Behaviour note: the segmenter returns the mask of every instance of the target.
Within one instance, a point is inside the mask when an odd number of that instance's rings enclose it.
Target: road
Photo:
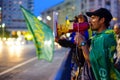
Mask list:
[[[0,49],[0,80],[51,80],[54,75],[55,75],[61,64],[63,60],[67,53],[68,49],[66,48],[55,48],[53,60],[52,62],[48,62],[44,60],[38,60],[36,56],[35,49],[34,45],[32,44],[27,44],[29,45],[19,46],[13,46],[15,47],[11,46],[7,47],[8,46],[2,46]]]

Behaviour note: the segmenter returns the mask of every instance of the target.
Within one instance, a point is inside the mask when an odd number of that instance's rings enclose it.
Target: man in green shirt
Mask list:
[[[83,51],[85,59],[88,65],[88,67],[91,67],[94,75],[93,77],[95,77],[95,80],[120,80],[120,73],[115,69],[113,61],[113,56],[115,52],[116,48],[116,42],[114,32],[115,31],[107,29],[112,18],[113,18],[111,14],[108,10],[104,8],[101,8],[93,12],[86,12],[87,16],[90,17],[90,26],[92,30],[92,31],[96,31],[96,35],[92,38],[91,43],[90,50],[88,47],[86,42],[84,38],[81,34],[76,35],[75,40],[76,38],[76,43],[80,45]],[[89,79],[82,79],[85,80],[91,80]]]

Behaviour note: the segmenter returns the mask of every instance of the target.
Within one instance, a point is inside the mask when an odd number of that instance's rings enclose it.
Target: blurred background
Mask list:
[[[10,38],[20,38],[17,40],[21,39],[21,34],[25,39],[26,40],[32,40],[32,36],[31,35],[28,31],[26,26],[24,18],[19,6],[21,5],[25,7],[28,10],[34,14],[40,20],[41,20],[47,24],[53,29],[55,25],[54,26],[54,21],[56,17],[54,16],[57,16],[57,20],[56,18],[58,24],[65,24],[66,17],[70,20],[72,20],[74,17],[75,16],[82,13],[83,14],[85,14],[86,11],[93,11],[98,8],[103,7],[109,9],[113,16],[113,19],[111,23],[111,28],[116,22],[120,22],[120,0],[52,0],[48,1],[28,0],[0,0],[0,39],[3,38],[3,40],[6,40]]]
[[[64,59],[66,55],[65,53],[69,50],[68,49],[62,48],[56,42],[55,45],[55,55],[53,61],[49,63],[45,61],[38,61],[36,58],[36,53],[35,48],[33,42],[33,38],[27,28],[24,17],[20,8],[20,4],[21,5],[32,13],[40,20],[49,25],[51,29],[55,32],[56,24],[59,26],[59,25],[63,27],[67,25],[72,26],[72,23],[67,23],[66,20],[71,20],[71,22],[74,18],[74,16],[81,14],[85,14],[86,11],[93,11],[101,7],[105,7],[106,8],[112,13],[113,17],[112,21],[111,22],[110,28],[114,28],[113,27],[115,23],[120,23],[120,0],[0,0],[0,64],[0,80],[47,80],[56,73],[62,63],[66,59]]]

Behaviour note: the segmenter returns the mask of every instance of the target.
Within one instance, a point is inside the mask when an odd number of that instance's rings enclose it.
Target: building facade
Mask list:
[[[115,8],[118,10],[117,14],[118,16],[117,15],[118,20],[117,20],[120,24],[120,7]],[[120,6],[120,0],[117,0],[117,5]]]
[[[6,24],[5,25],[5,28],[10,31],[17,31],[22,30],[20,31],[24,30],[27,30],[24,18],[20,8],[20,5],[24,6],[25,8],[32,12],[33,12],[33,0],[2,0],[2,23]]]
[[[113,20],[111,22],[111,27],[113,27],[113,26],[117,21],[118,23],[119,17],[119,12],[118,7],[119,9],[118,0],[87,0],[88,5],[86,6],[88,7],[87,10],[88,11],[93,11],[97,9],[102,7],[105,8],[106,8],[111,12],[113,16]]]
[[[1,25],[2,17],[2,0],[0,0],[0,23]]]
[[[49,8],[49,9],[44,11],[43,13],[42,11],[42,15],[43,21],[44,21],[49,25],[51,26],[49,27],[53,28],[54,24],[53,26],[53,20],[54,20],[53,16],[53,12],[58,12],[58,23],[61,24],[65,22],[66,16],[71,20],[75,17],[74,16],[78,15],[82,13],[83,14],[85,14],[86,11],[93,11],[101,7],[107,8],[112,14],[113,15],[113,19],[111,23],[111,27],[112,26],[117,22],[120,21],[120,9],[119,11],[120,0],[63,0],[65,1],[53,7]],[[46,16],[50,16],[51,18],[51,20],[47,20],[46,17]]]
[[[53,30],[53,25],[54,27],[53,22],[54,18],[53,17],[53,13],[56,12],[58,13],[58,20],[59,24],[64,24],[67,16],[68,18],[68,19],[72,20],[74,17],[75,16],[81,13],[84,13],[85,11],[86,5],[85,7],[86,3],[86,0],[80,1],[82,0],[64,0],[64,1],[57,5],[54,5],[56,6],[49,8],[51,9],[48,9],[43,12],[42,13],[42,17],[44,22],[46,22],[49,26],[50,24],[50,26]],[[47,20],[47,18],[45,17],[50,16],[51,18],[51,20]],[[81,4],[79,4],[80,2]],[[82,4],[82,6],[80,5]]]

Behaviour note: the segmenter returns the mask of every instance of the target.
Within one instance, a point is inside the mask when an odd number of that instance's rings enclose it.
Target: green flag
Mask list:
[[[113,56],[115,52],[116,48],[116,42],[114,34],[114,32],[115,31],[111,30],[107,29],[109,30],[104,30],[104,31],[100,33],[96,33],[96,34],[93,38],[91,42],[91,48],[89,58],[90,56],[90,62],[94,75],[96,79],[94,80],[120,80],[120,74],[116,68],[115,69],[114,63]]]
[[[54,40],[53,33],[49,26],[41,21],[38,20],[37,17],[36,17],[31,13],[27,10],[21,6],[20,6],[22,11],[25,18],[25,19],[27,26],[28,30],[30,31],[33,36],[34,40],[34,43],[36,47],[36,52],[39,60],[40,59],[44,59],[48,61],[51,61],[53,57],[54,45]]]

